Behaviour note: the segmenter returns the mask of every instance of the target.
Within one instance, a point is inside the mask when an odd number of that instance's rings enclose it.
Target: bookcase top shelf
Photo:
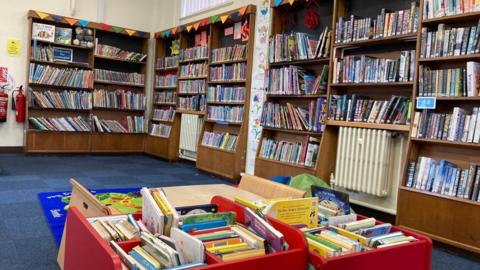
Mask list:
[[[326,123],[331,126],[355,127],[362,128],[376,129],[380,129],[394,131],[402,131],[407,132],[411,129],[409,125],[405,125],[383,124],[372,123],[358,122],[337,121],[333,120],[327,120]]]
[[[336,48],[345,48],[343,49],[370,46],[375,46],[395,44],[402,43],[411,42],[415,42],[417,39],[417,33],[408,33],[410,34],[396,35],[380,38],[369,39],[350,42],[345,42],[335,43],[334,46]]]
[[[272,67],[290,65],[314,65],[324,63],[324,64],[328,64],[330,59],[328,58],[318,58],[314,59],[296,60],[289,61],[275,62],[268,63]]]
[[[113,85],[118,86],[124,86],[133,87],[144,88],[145,86],[144,84],[140,85],[140,84],[129,83],[123,82],[107,81],[99,80],[94,80],[94,83],[97,84]]]
[[[146,65],[146,64],[145,60],[144,62],[132,61],[119,58],[104,56],[99,55],[95,55],[93,56],[97,59],[101,59],[111,61],[115,61],[124,63],[137,64],[142,65]]]
[[[371,83],[334,83],[330,84],[330,87],[341,87],[360,88],[381,87],[411,87],[413,86],[413,82],[409,81],[411,82],[391,82]]]
[[[438,18],[427,19],[423,19],[422,23],[424,26],[428,26],[443,23],[453,23],[471,21],[477,20],[480,16],[480,12],[468,12],[470,13],[459,14],[447,16],[438,17]]]
[[[69,67],[74,68],[88,69],[92,69],[92,65],[91,67],[88,63],[75,62],[71,62],[55,61],[45,61],[41,60],[31,59],[30,62],[39,64],[56,66],[60,67],[64,67],[69,68]]]
[[[463,203],[470,204],[476,206],[480,206],[480,202],[459,198],[451,196],[444,195],[432,192],[430,192],[413,188],[410,188],[405,186],[401,186],[400,189],[402,190],[424,194],[426,195],[444,199],[455,201]]]
[[[474,143],[461,142],[455,141],[441,140],[431,139],[415,138],[411,137],[410,140],[417,143],[431,144],[436,145],[442,145],[456,147],[460,147],[480,150],[480,144]]]
[[[480,60],[480,54],[472,54],[468,55],[448,56],[437,57],[423,58],[419,58],[419,63],[424,64],[431,62],[438,63],[454,62],[472,61],[476,61]]]
[[[35,83],[30,82],[29,85],[31,87],[36,87],[53,88],[58,89],[75,90],[82,90],[86,91],[93,90],[93,88],[89,88],[73,87],[67,86],[51,85],[47,84]]]
[[[77,45],[71,44],[67,44],[55,42],[48,41],[42,40],[33,40],[32,38],[32,42],[42,43],[47,44],[54,46],[69,48],[75,49],[79,49],[86,50],[90,51],[94,49],[94,47],[89,47]]]

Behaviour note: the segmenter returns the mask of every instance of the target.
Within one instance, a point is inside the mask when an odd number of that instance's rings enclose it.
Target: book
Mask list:
[[[77,132],[91,132],[91,127],[89,121],[85,119],[81,116],[73,117],[31,117],[27,118],[32,129],[47,131],[46,130],[54,131]]]
[[[222,48],[212,49],[212,54],[211,59],[212,63],[227,61],[238,60],[244,60],[246,61],[248,50],[246,45],[235,44],[234,46],[224,47]]]
[[[235,150],[238,138],[238,136],[236,135],[231,134],[227,133],[218,133],[214,132],[204,131],[204,133],[202,139],[202,145],[218,148],[233,151]]]
[[[170,137],[171,127],[170,125],[152,123],[150,127],[149,135],[164,138],[168,138]]]
[[[306,136],[304,142],[277,141],[273,139],[267,138],[263,138],[261,143],[259,155],[261,158],[295,164],[297,164],[309,167],[314,167],[318,158],[319,147],[318,142],[315,137]],[[307,160],[307,152],[309,157]]]
[[[234,64],[223,64],[220,66],[214,66],[210,67],[210,81],[214,82],[231,81],[241,81],[246,79],[247,71],[247,63],[236,63]]]
[[[178,252],[180,261],[182,265],[185,264],[189,264],[201,262],[203,263],[205,258],[205,253],[203,243],[199,240],[177,228],[173,227],[171,230],[171,236],[175,241],[176,251]]]
[[[207,114],[207,118],[208,120],[224,122],[233,123],[241,123],[243,120],[244,110],[244,106],[215,106],[211,105],[213,106],[208,106]]]
[[[97,56],[101,56],[109,58],[113,58],[127,61],[138,62],[144,62],[147,57],[147,55],[142,53],[123,50],[120,48],[109,45],[103,44],[99,44],[98,42],[98,38],[96,39],[95,54]]]
[[[93,106],[99,108],[105,108],[125,110],[146,110],[146,98],[144,94],[135,92],[118,89],[114,91],[102,89],[95,89],[93,93]]]
[[[246,98],[246,91],[245,87],[242,86],[238,87],[229,87],[221,85],[216,85],[218,86],[212,86],[208,87],[207,92],[207,102],[226,102],[224,103],[233,102],[245,102]]]
[[[208,213],[217,213],[218,211],[218,206],[215,204],[206,204],[204,205],[196,205],[190,206],[176,207],[176,210],[180,216],[184,216],[193,214]]]
[[[246,225],[254,231],[261,237],[267,240],[268,244],[272,250],[277,252],[285,250],[284,243],[284,237],[282,233],[277,230],[271,225],[264,220],[256,214],[251,209],[247,208],[245,210],[245,219]]]
[[[99,83],[103,82],[118,83],[135,84],[133,85],[143,86],[145,83],[145,75],[143,74],[138,73],[134,72],[131,73],[127,72],[120,72],[109,70],[99,69],[95,69],[94,72],[95,76],[95,80]]]
[[[61,44],[70,45],[72,41],[72,30],[71,28],[55,27],[55,37],[54,42],[57,43]]]
[[[32,39],[35,40],[50,42],[55,42],[55,26],[53,25],[46,24],[34,22],[32,25]]]
[[[346,215],[350,214],[349,194],[331,189],[313,185],[311,187],[312,196],[318,198],[319,205],[335,211],[338,213],[335,215]]]
[[[306,227],[310,228],[318,226],[318,198],[300,198],[302,199],[297,199],[279,200],[271,202],[265,209],[262,210],[263,214],[276,219],[290,225],[297,227]]]
[[[92,107],[92,93],[85,91],[66,90],[62,91],[49,90],[45,91],[34,91],[30,88],[29,93],[30,108],[51,108],[60,109],[83,110],[90,110]]]

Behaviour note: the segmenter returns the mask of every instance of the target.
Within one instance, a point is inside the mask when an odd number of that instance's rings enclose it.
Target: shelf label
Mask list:
[[[419,109],[436,109],[436,97],[417,97],[416,108]]]

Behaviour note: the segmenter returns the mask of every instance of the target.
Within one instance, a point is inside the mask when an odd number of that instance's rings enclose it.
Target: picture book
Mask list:
[[[203,205],[198,205],[181,207],[177,207],[176,210],[180,216],[191,215],[209,213],[214,213],[218,212],[218,206],[214,204],[207,204]]]
[[[223,212],[219,213],[213,213],[197,214],[185,216],[182,219],[182,224],[184,225],[192,223],[205,222],[211,221],[222,220],[226,221],[227,225],[231,225],[235,224],[236,218],[235,213],[233,212]]]
[[[155,201],[148,188],[141,188],[142,200],[142,221],[150,231],[155,234],[163,234],[164,224],[164,215],[158,206],[157,206]]]
[[[312,195],[318,198],[319,205],[333,210],[338,211],[338,215],[346,215],[350,214],[349,194],[341,192],[330,189],[312,185]]]
[[[53,25],[38,23],[33,23],[32,26],[32,39],[37,40],[39,40],[49,42],[55,42],[55,26]]]
[[[202,230],[220,227],[223,227],[227,225],[227,222],[224,220],[211,220],[213,221],[199,222],[191,223],[182,225],[181,227],[183,231],[188,232],[190,232],[198,230]]]
[[[55,27],[55,43],[64,44],[70,45],[72,41],[72,29],[70,28]]]
[[[318,226],[318,198],[314,197],[313,198],[309,198],[291,199],[279,201],[274,201],[263,210],[264,214],[283,222],[293,226],[302,227],[307,227],[312,228]]]
[[[277,230],[254,212],[251,209],[247,208],[245,210],[245,221],[247,226],[248,226],[256,233],[261,237],[267,240],[268,245],[270,246],[272,250],[277,252],[285,250],[284,243],[284,237],[282,233]]]
[[[171,232],[171,236],[175,241],[176,251],[178,252],[180,261],[182,265],[184,264],[188,264],[200,262],[204,262],[205,257],[205,253],[203,244],[201,241],[177,228],[172,228]]]

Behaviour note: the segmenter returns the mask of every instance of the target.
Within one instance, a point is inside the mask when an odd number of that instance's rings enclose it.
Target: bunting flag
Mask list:
[[[194,29],[197,30],[198,30],[199,26],[200,28],[200,23],[202,22],[198,22],[194,24]]]
[[[174,35],[177,33],[178,27],[175,27],[171,29],[171,31],[173,34]]]
[[[103,30],[111,30],[111,26],[105,23],[101,23],[100,26]]]
[[[165,36],[165,32],[160,32],[160,35],[159,33],[160,38],[164,38]]]
[[[43,12],[35,11],[40,18],[43,19],[44,19],[50,15],[48,14]]]
[[[169,30],[168,29],[165,33],[165,35],[167,38],[170,37],[171,31]]]
[[[239,13],[240,12],[233,12],[230,16],[230,18],[234,21],[238,20],[241,16]]]
[[[279,6],[282,2],[282,0],[275,0],[274,2],[275,6]]]
[[[296,1],[294,0],[288,0],[289,4],[292,5],[294,5],[292,4]]]
[[[154,36],[156,37],[154,38],[159,38],[161,33],[157,32],[156,32]]]
[[[143,32],[139,31],[141,32],[137,32],[138,35],[143,38],[147,36],[148,33],[147,32]]]
[[[206,18],[202,20],[201,19],[200,26],[204,26],[209,24],[209,22],[208,18]]]
[[[77,24],[77,19],[71,18],[65,17],[67,18],[64,18],[66,22],[70,24],[72,27],[76,22]]]
[[[210,17],[210,22],[213,24],[217,22],[219,18],[219,16],[215,15]]]
[[[190,32],[191,28],[192,30],[193,25],[187,25],[186,28],[187,32]]]
[[[185,30],[185,26],[184,25],[180,25],[179,27],[178,25],[178,32],[183,32]]]
[[[247,9],[247,6],[243,7],[238,10],[238,12],[242,17],[244,15]]]
[[[52,15],[52,19],[56,22],[63,22],[63,17],[62,16]]]
[[[86,27],[89,23],[89,21],[85,20],[83,20],[79,19],[78,22],[79,22],[81,26]]]
[[[125,29],[125,30],[129,35],[130,36],[131,36],[137,32],[134,30],[129,29]]]
[[[223,15],[225,16],[220,16],[220,19],[222,23],[225,23],[226,21],[229,17],[229,15]]]
[[[123,28],[121,27],[116,26],[112,26],[112,28],[115,33],[119,33],[122,32]]]

